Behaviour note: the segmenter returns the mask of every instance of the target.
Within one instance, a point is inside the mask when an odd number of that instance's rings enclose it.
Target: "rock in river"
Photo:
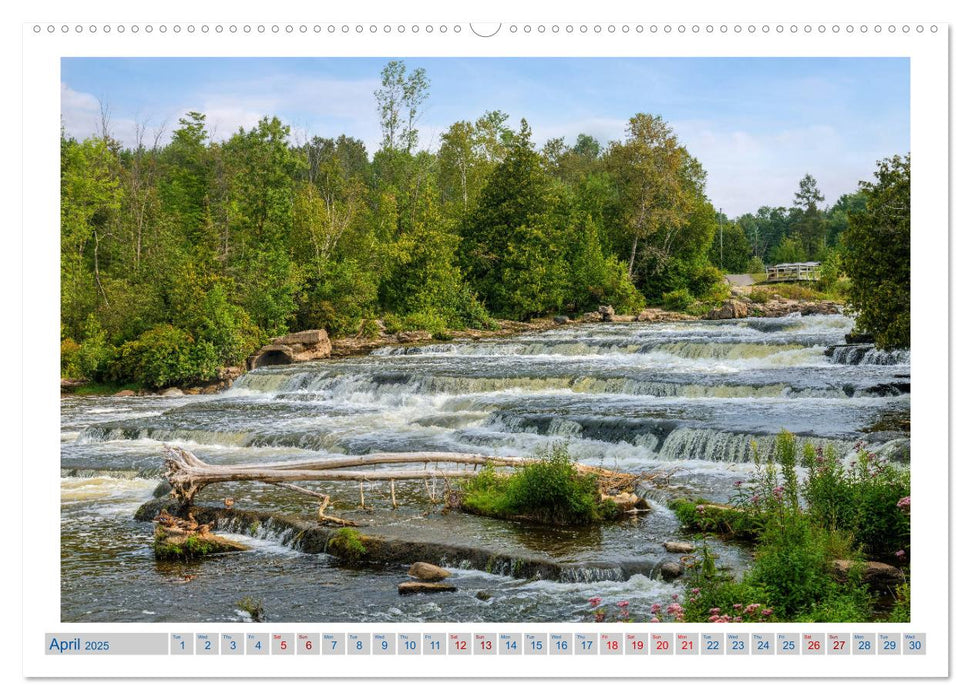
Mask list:
[[[458,589],[451,584],[420,581],[409,581],[399,584],[398,589],[399,594],[433,593],[436,592],[453,592]]]
[[[695,550],[695,546],[689,542],[671,541],[662,543],[665,550],[671,553],[685,554],[693,552]]]
[[[661,577],[666,581],[672,580],[681,576],[683,569],[680,562],[672,561],[666,561],[661,564],[660,569]]]
[[[443,580],[451,575],[447,570],[432,564],[425,562],[416,562],[409,568],[408,575],[421,581],[429,581],[431,582]]]

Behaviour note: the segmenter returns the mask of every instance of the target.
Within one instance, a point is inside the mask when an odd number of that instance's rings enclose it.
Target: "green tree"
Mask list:
[[[751,245],[741,225],[736,222],[728,221],[726,217],[722,217],[719,228],[713,239],[709,252],[709,258],[712,264],[716,265],[730,273],[743,273],[747,270],[752,254]]]
[[[548,258],[563,253],[555,241],[555,234],[550,225],[553,205],[552,183],[542,168],[539,155],[533,150],[529,126],[524,120],[507,156],[494,170],[485,184],[477,206],[464,221],[461,228],[460,261],[472,288],[492,311],[522,316],[536,312],[537,303],[518,308],[513,300],[523,298],[506,286],[515,282],[514,270],[524,270],[524,264],[533,258],[544,245],[540,241],[545,239]],[[563,290],[553,290],[550,298],[560,298]],[[544,302],[538,305],[545,308],[550,305]],[[559,270],[559,261],[552,266]]]
[[[819,206],[825,200],[813,175],[807,174],[800,180],[799,188],[794,197],[794,204],[796,208],[795,223],[792,229],[800,243],[803,250],[808,258],[814,260],[820,260],[824,253],[826,242],[826,230],[823,214]]]
[[[850,278],[849,303],[857,315],[856,324],[858,332],[871,334],[880,348],[910,347],[910,153],[902,157],[897,155],[879,162],[872,181],[860,182],[860,191],[866,198],[866,210],[849,214],[849,226],[844,234],[844,267]]]
[[[426,73],[423,68],[416,68],[409,74],[404,63],[400,61],[391,61],[383,67],[381,74],[381,87],[374,92],[378,105],[382,134],[382,149],[395,150],[411,153],[417,145],[418,135],[416,127],[420,114],[420,110],[429,93],[429,86]]]
[[[637,114],[629,120],[625,141],[612,144],[607,158],[620,194],[621,218],[628,253],[628,271],[633,276],[639,246],[653,248],[661,258],[670,255],[676,233],[687,221],[686,211],[690,196],[685,180],[689,156],[670,127],[658,115]]]

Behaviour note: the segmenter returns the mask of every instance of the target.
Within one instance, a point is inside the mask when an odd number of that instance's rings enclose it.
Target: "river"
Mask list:
[[[230,390],[215,396],[69,397],[62,399],[61,457],[62,531],[62,620],[73,622],[144,621],[231,622],[245,619],[234,602],[244,595],[263,600],[267,620],[284,622],[589,621],[589,597],[630,601],[632,610],[642,610],[679,592],[681,584],[656,577],[659,563],[676,558],[663,550],[662,542],[683,537],[664,501],[675,494],[726,501],[734,483],[752,471],[752,443],[766,454],[783,427],[818,446],[830,444],[846,455],[861,438],[892,461],[907,462],[909,436],[891,429],[909,415],[909,353],[825,348],[841,343],[853,320],[841,315],[796,317],[650,324],[586,324],[510,338],[385,348],[364,357],[258,369],[239,378]],[[159,483],[163,444],[182,445],[211,463],[249,463],[379,451],[449,451],[531,456],[563,443],[575,460],[626,471],[676,470],[663,492],[644,492],[653,510],[635,521],[588,528],[558,530],[438,511],[419,481],[397,487],[398,510],[391,510],[389,486],[375,482],[364,490],[369,511],[358,511],[358,486],[327,484],[337,513],[356,520],[366,532],[471,545],[568,564],[566,581],[526,580],[464,568],[461,562],[447,562],[459,592],[399,597],[396,585],[407,578],[403,567],[352,569],[339,567],[325,554],[300,554],[287,545],[287,532],[263,531],[231,534],[252,549],[187,565],[155,563],[151,551],[152,526],[131,519],[137,506],[149,499]],[[282,511],[311,517],[317,506],[301,495],[264,485],[208,487],[199,499],[217,501],[231,494],[240,508]],[[746,550],[717,545],[721,564],[736,569],[746,566]]]

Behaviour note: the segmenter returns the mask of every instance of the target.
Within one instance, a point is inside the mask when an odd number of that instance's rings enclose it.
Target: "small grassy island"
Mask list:
[[[559,449],[549,452],[543,459],[530,464],[512,474],[502,474],[489,465],[465,483],[462,492],[460,509],[466,512],[494,518],[525,521],[556,525],[582,525],[619,519],[625,516],[625,510],[616,500],[602,493],[595,475],[578,473],[566,450]]]

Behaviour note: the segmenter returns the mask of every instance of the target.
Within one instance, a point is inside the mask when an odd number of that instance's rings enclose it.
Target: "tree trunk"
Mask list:
[[[209,484],[236,481],[257,481],[274,484],[296,481],[384,481],[426,479],[430,477],[459,478],[474,475],[475,469],[452,469],[428,468],[428,464],[478,465],[491,464],[510,467],[521,467],[538,460],[518,457],[496,457],[478,454],[437,452],[391,453],[380,453],[352,456],[340,456],[305,462],[273,463],[250,465],[209,465],[188,451],[174,447],[167,447],[165,461],[167,479],[172,484],[175,496],[183,502],[191,502],[200,489]],[[637,476],[582,464],[574,464],[578,473],[594,475],[605,480],[637,480]],[[423,464],[424,468],[372,471],[336,471],[350,467],[362,467],[393,464]]]

